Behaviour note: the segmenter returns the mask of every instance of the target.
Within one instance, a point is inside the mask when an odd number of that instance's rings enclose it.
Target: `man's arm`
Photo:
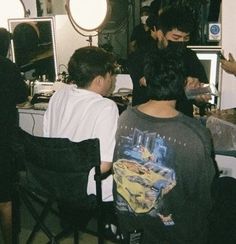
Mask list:
[[[115,136],[117,128],[117,124],[119,115],[117,106],[113,101],[109,101],[110,105],[103,109],[99,115],[96,126],[94,129],[97,139],[98,137],[100,142],[101,162],[101,172],[103,173],[108,172],[110,169],[111,171],[113,156],[115,145]]]
[[[101,173],[105,173],[111,170],[112,166],[112,162],[108,162],[102,161],[101,164],[101,168],[100,166],[101,172]]]
[[[192,77],[187,77],[185,88],[186,90],[189,89],[194,89],[201,88],[204,84],[205,83],[201,83],[198,78]],[[199,95],[194,98],[196,99],[194,99],[196,103],[206,103],[211,99],[211,95],[205,94],[201,94],[203,95]]]
[[[15,66],[12,67],[14,67],[14,71],[13,69],[12,72],[14,76],[14,83],[15,99],[15,103],[18,104],[26,101],[28,97],[28,91],[26,83],[25,83],[23,78],[21,74],[19,69]]]

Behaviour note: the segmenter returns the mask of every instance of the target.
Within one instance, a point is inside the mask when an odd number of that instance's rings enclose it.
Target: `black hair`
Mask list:
[[[161,9],[162,5],[162,1],[160,0],[155,0],[151,2],[150,7],[151,11],[154,15],[158,14],[158,13]]]
[[[29,22],[19,23],[14,29],[13,34],[13,40],[15,48],[15,57],[19,66],[27,64],[34,57],[38,50],[39,42],[39,37],[37,31],[37,26],[35,26]]]
[[[144,64],[144,76],[147,82],[148,96],[149,99],[161,101],[162,100],[175,100],[183,95],[186,76],[185,75],[184,67],[180,53],[177,51],[171,50],[167,48],[162,49],[155,49],[145,57]]]
[[[148,6],[143,6],[140,10],[140,15],[141,15],[145,12],[149,14],[150,12],[150,7]]]
[[[187,33],[191,33],[193,32],[196,25],[193,13],[190,8],[184,5],[179,5],[173,4],[162,9],[161,13],[159,15],[158,19],[157,28],[162,30],[164,34],[176,28],[177,29],[183,32]]]
[[[108,52],[101,48],[92,46],[94,47],[83,47],[76,50],[71,57],[68,64],[69,81],[75,83],[79,87],[84,88],[89,86],[92,81],[95,77],[100,75],[104,77],[108,73],[114,74],[115,68],[115,59],[112,53]]]
[[[146,25],[150,28],[149,29],[154,31],[154,27],[155,27],[157,28],[159,24],[158,23],[158,15],[156,14],[151,13],[147,19],[146,21]]]
[[[11,33],[9,32],[4,28],[0,28],[0,55],[6,57],[8,52],[9,47],[11,38]]]

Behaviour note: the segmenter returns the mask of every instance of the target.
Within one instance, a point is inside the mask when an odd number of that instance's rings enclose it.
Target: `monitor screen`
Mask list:
[[[191,49],[195,51],[197,56],[201,62],[204,68],[210,84],[211,84],[218,89],[219,75],[220,64],[219,59],[218,53],[221,51],[221,48],[201,47],[190,47]],[[217,104],[217,98],[216,96],[212,96],[212,98],[209,102],[212,104]]]
[[[11,51],[12,55],[12,59],[20,68],[21,72],[23,72],[27,80],[32,80],[37,79],[45,81],[55,81],[57,76],[55,42],[53,20],[52,16],[45,18],[33,18],[11,19],[8,20],[9,30],[12,34]]]

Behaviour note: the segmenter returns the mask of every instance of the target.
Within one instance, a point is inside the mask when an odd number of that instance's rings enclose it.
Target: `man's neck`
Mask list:
[[[160,101],[153,100],[149,100],[147,103],[139,105],[138,108],[138,110],[146,114],[154,117],[165,118],[171,118],[176,116],[180,113],[175,109],[176,103],[176,101],[174,100]]]

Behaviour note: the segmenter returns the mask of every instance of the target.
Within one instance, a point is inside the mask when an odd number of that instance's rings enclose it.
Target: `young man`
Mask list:
[[[143,49],[147,44],[147,42],[151,41],[150,30],[146,23],[146,21],[150,13],[150,8],[147,6],[145,6],[141,8],[140,13],[140,24],[139,24],[136,26],[134,28],[131,35],[129,46],[129,53],[135,52],[138,49]]]
[[[185,76],[182,60],[178,53],[168,49],[156,49],[145,62],[144,75],[146,80],[149,100],[145,103],[135,107],[130,108],[121,114],[118,123],[113,167],[114,173],[114,197],[122,234],[125,242],[136,237],[136,243],[153,244],[165,243],[172,244],[207,244],[207,217],[212,205],[210,192],[211,184],[216,173],[212,157],[212,145],[209,131],[197,121],[176,110],[176,102],[182,94],[184,88]]]
[[[69,77],[73,83],[72,85],[66,85],[54,94],[50,100],[49,105],[44,117],[44,135],[48,137],[55,137],[68,138],[72,141],[77,142],[91,138],[97,138],[100,140],[101,160],[101,173],[109,171],[112,165],[112,160],[115,143],[115,134],[117,126],[118,114],[118,110],[117,105],[111,100],[102,96],[107,96],[112,86],[114,71],[114,60],[111,54],[97,47],[84,47],[75,51],[70,60],[68,66]],[[112,200],[112,191],[111,176],[102,183],[104,201]],[[89,194],[95,192],[95,182],[93,179],[89,181],[88,190]],[[90,177],[92,178],[93,174],[91,171]]]
[[[156,48],[169,48],[174,51],[177,47],[182,53],[182,57],[185,67],[186,77],[194,77],[194,85],[200,85],[200,82],[207,83],[208,81],[204,68],[194,52],[186,46],[190,39],[191,33],[195,27],[192,13],[186,8],[173,5],[165,8],[161,11],[159,16],[152,16],[148,18],[147,23],[151,30],[151,34],[154,40],[156,40],[155,46],[153,45],[149,46],[144,52],[139,52],[129,57],[128,67],[133,83],[133,100],[132,102],[133,106],[140,104],[147,101],[145,82],[142,78],[143,76],[143,64],[144,56],[149,54]],[[193,101],[190,101],[186,98],[184,92],[177,102],[177,108],[185,114],[191,117],[193,116]],[[211,98],[205,97],[198,97],[199,101],[194,101],[195,102],[204,101]],[[192,87],[193,79],[188,79],[192,82],[185,85]]]
[[[10,42],[10,34],[5,28],[0,28],[0,102],[2,105],[0,116],[0,129],[1,127],[0,136],[0,226],[2,230],[3,238],[6,244],[12,244],[12,209],[11,201],[12,199],[13,185],[15,177],[14,173],[16,168],[13,164],[14,160],[14,154],[12,150],[12,141],[14,137],[15,128],[18,126],[17,112],[16,105],[27,100],[28,91],[25,83],[20,73],[20,71],[12,61],[7,58],[6,59]]]

